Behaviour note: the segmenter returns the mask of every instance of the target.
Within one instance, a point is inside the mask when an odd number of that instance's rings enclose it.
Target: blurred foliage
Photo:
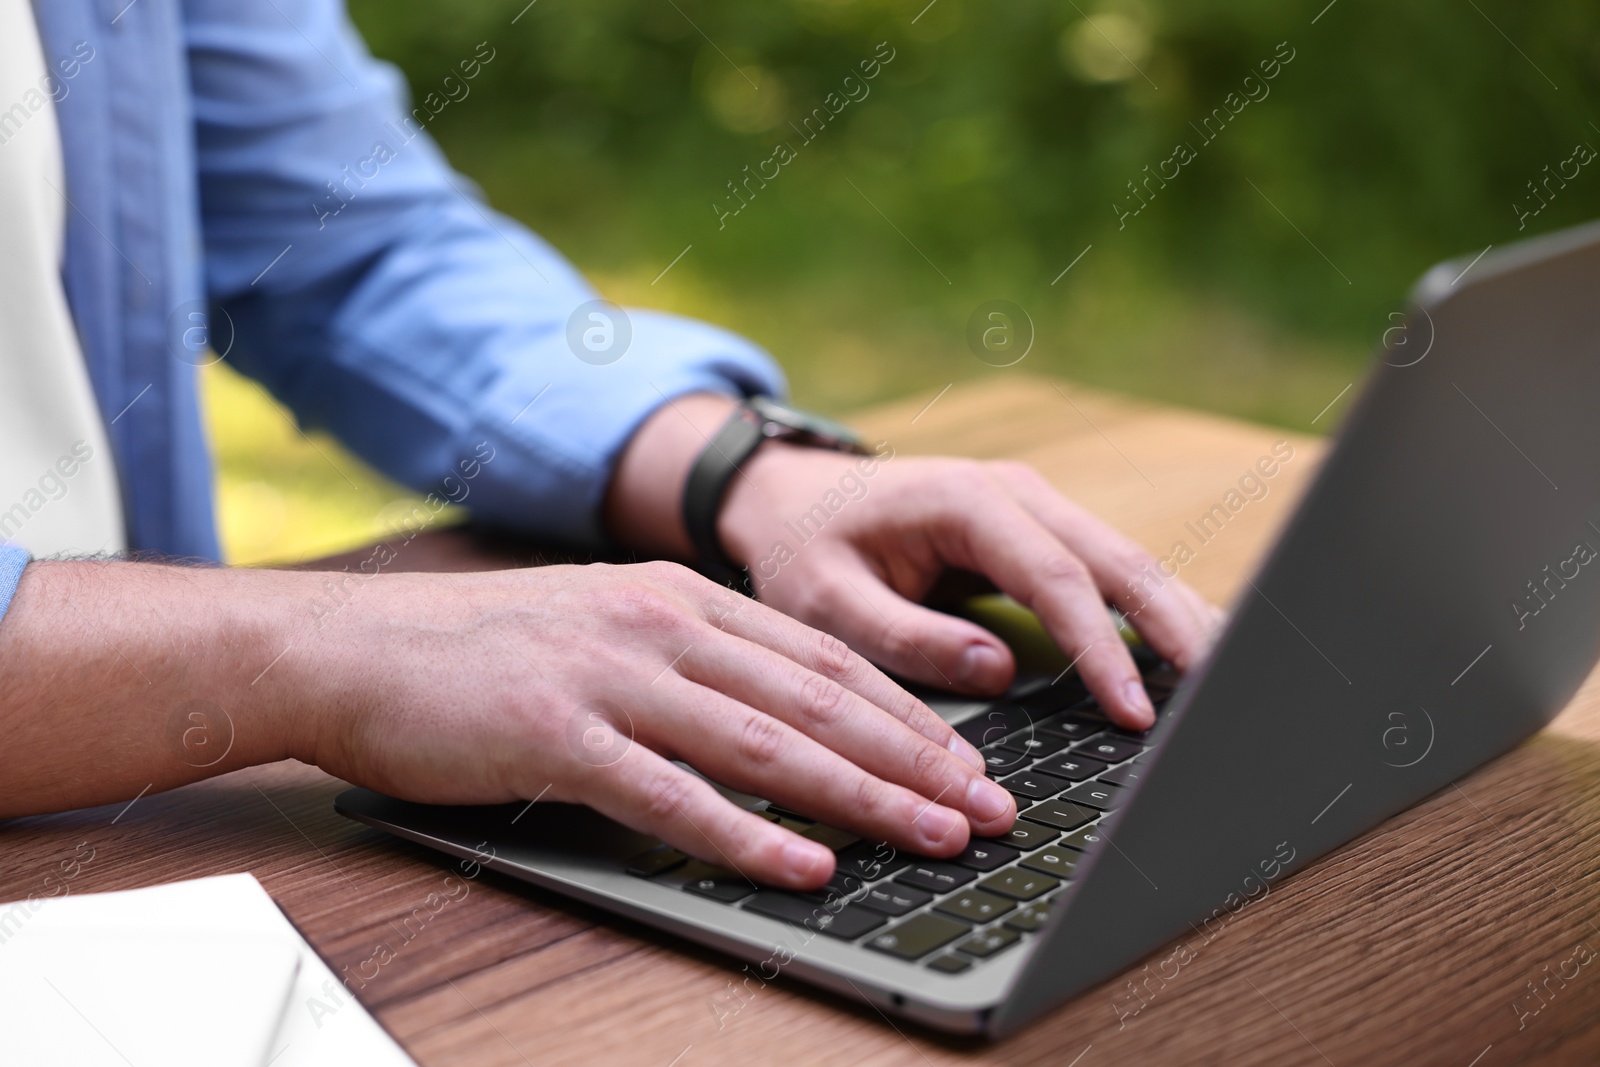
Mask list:
[[[1600,147],[1594,104],[1600,76],[1600,7],[1572,0],[1525,6],[1505,0],[1421,0],[1405,5],[1247,0],[934,0],[535,0],[351,0],[352,14],[375,53],[398,64],[418,98],[435,91],[486,41],[495,57],[428,126],[458,167],[481,184],[494,204],[549,238],[616,299],[709,317],[759,340],[787,366],[798,401],[834,412],[972,377],[1009,373],[975,359],[964,339],[968,318],[984,300],[1009,299],[1027,310],[1038,336],[1022,368],[1303,428],[1358,372],[1409,286],[1429,264],[1518,238],[1517,204],[1536,205],[1529,188],[1584,141]],[[1595,215],[1600,167],[1589,167],[1554,194],[1523,234],[1547,231]],[[1197,155],[1119,227],[1117,204],[1138,206],[1131,189],[1183,142]],[[782,142],[796,154],[734,217],[730,189]],[[862,91],[809,142],[796,129],[830,94]],[[886,42],[894,57],[871,82],[845,83]],[[1219,107],[1230,119],[1209,143],[1198,128]],[[1269,82],[1258,65],[1293,52]],[[1262,98],[1227,113],[1247,90]]]
[[[408,516],[420,496],[393,484],[321,432],[301,432],[292,416],[259,385],[218,362],[200,371],[202,401],[215,454],[218,525],[225,561],[241,565],[277,563],[332,554],[385,537]],[[442,513],[440,526],[456,516]]]

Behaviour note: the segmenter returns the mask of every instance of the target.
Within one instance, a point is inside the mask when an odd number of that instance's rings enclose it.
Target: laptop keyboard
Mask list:
[[[1141,758],[1162,726],[1161,713],[1176,677],[1160,668],[1146,673],[1146,684],[1159,715],[1153,730],[1137,734],[1112,725],[1076,680],[1041,686],[995,704],[956,727],[958,732],[981,750],[991,776],[1015,796],[1019,817],[1011,831],[997,838],[973,838],[963,852],[948,859],[926,858],[867,841],[772,804],[756,813],[834,849],[836,873],[821,891],[802,893],[759,887],[732,870],[711,866],[664,845],[633,858],[627,873],[680,886],[685,892],[794,925],[906,961],[921,961],[934,973],[959,974],[996,957],[1038,931],[1078,862],[1102,840],[1095,828],[1142,772]]]

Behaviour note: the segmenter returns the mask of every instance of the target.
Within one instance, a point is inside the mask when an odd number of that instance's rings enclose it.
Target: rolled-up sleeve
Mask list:
[[[31,553],[21,546],[0,542],[0,621],[3,619],[8,610],[26,566],[31,560]]]
[[[187,0],[186,11],[213,344],[237,368],[262,382],[308,426],[326,428],[385,474],[419,490],[440,489],[461,464],[492,450],[493,460],[477,467],[467,505],[478,516],[546,538],[579,545],[601,542],[600,504],[614,464],[635,428],[669,398],[691,392],[782,393],[782,374],[765,351],[728,331],[665,313],[585,308],[599,296],[568,262],[524,226],[489,209],[469,181],[451,170],[423,127],[473,105],[475,79],[489,79],[500,53],[487,41],[412,111],[398,73],[368,55],[336,0],[279,0],[267,6],[224,0]]]

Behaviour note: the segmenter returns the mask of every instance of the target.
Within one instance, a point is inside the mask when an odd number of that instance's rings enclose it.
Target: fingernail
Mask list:
[[[935,845],[942,843],[955,833],[962,819],[955,811],[935,805],[929,805],[914,821],[916,828],[925,841]]]
[[[785,865],[796,878],[805,878],[814,873],[827,856],[827,850],[816,844],[800,840],[785,842],[782,852],[782,857]]]
[[[1011,804],[1010,794],[1003,788],[986,778],[979,777],[972,780],[967,790],[967,809],[982,822],[992,822],[1002,817],[1009,811]]]
[[[986,763],[977,749],[960,736],[953,734],[948,744],[948,749],[969,764],[976,770],[982,772],[986,770]]]
[[[986,644],[976,643],[967,647],[962,653],[956,665],[957,680],[969,686],[978,687],[988,687],[998,684],[1005,666],[998,652]]]
[[[1141,681],[1135,679],[1127,682],[1124,691],[1126,704],[1130,711],[1146,726],[1153,724],[1155,717],[1154,709]]]

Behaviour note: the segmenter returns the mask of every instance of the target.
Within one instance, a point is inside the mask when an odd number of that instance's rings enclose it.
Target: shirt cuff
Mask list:
[[[21,546],[8,543],[0,543],[0,618],[3,618],[8,609],[24,570],[32,558],[30,551]]]
[[[592,365],[573,356],[564,337],[547,342],[520,366],[528,369],[509,375],[484,403],[475,430],[498,451],[463,502],[480,521],[514,529],[566,546],[597,548],[607,546],[600,515],[603,495],[620,454],[642,423],[662,405],[689,393],[708,392],[737,397],[760,393],[782,397],[786,390],[782,372],[768,354],[747,340],[711,325],[661,312],[630,309],[631,344],[617,362]],[[473,442],[462,442],[464,455],[470,455]]]

